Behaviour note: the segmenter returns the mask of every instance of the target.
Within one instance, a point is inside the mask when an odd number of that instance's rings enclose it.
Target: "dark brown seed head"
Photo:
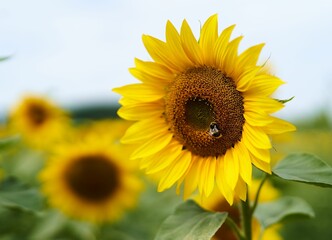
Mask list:
[[[212,67],[203,66],[205,67],[192,68],[181,74],[168,87],[165,99],[165,117],[175,138],[187,149],[196,155],[204,157],[211,156],[219,156],[224,155],[227,150],[235,145],[235,143],[241,140],[243,125],[245,121],[243,114],[244,114],[243,98],[240,92],[236,90],[235,84],[233,80],[227,77],[220,71]]]
[[[98,155],[87,155],[81,157],[73,162],[68,168],[65,174],[65,180],[69,188],[74,194],[83,199],[87,201],[96,203],[101,202],[108,199],[111,195],[115,193],[119,186],[119,180],[118,171],[117,167],[108,160],[106,156]]]

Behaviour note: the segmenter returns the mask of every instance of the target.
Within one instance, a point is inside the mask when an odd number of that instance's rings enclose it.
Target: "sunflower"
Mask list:
[[[136,167],[128,162],[121,154],[122,150],[117,141],[121,128],[113,128],[112,132],[97,132],[85,133],[75,142],[71,141],[59,147],[40,174],[40,180],[42,184],[42,191],[47,198],[51,206],[59,209],[68,216],[79,219],[95,222],[113,221],[119,218],[125,210],[134,206],[141,188],[141,183],[135,175],[135,171]],[[115,126],[119,126],[118,122]]]
[[[184,184],[184,197],[186,198],[198,188],[200,195],[209,196],[216,185],[231,205],[235,195],[245,200],[246,196],[246,184],[251,185],[252,171],[252,164],[267,173],[271,173],[270,162],[271,143],[268,135],[296,130],[294,126],[287,122],[270,115],[284,107],[283,103],[271,97],[272,93],[284,82],[278,78],[269,74],[263,65],[256,65],[264,44],[257,44],[238,55],[238,47],[242,37],[238,37],[232,40],[230,38],[234,25],[227,28],[218,35],[218,26],[217,15],[212,15],[201,28],[199,40],[195,38],[186,20],[182,22],[181,31],[177,31],[170,21],[166,24],[166,42],[147,35],[143,35],[143,42],[153,61],[134,60],[136,67],[130,69],[131,74],[142,82],[113,89],[124,97],[119,101],[122,106],[117,113],[124,119],[136,121],[127,131],[122,139],[123,143],[140,144],[130,157],[140,160],[140,165],[149,174],[158,174],[160,178],[158,191],[162,191],[178,183],[178,187]]]
[[[44,146],[61,138],[64,133],[69,120],[68,114],[51,101],[44,97],[33,95],[27,95],[15,106],[12,109],[9,116],[9,126],[12,132],[19,133],[22,137],[30,146],[39,148]]]
[[[210,211],[219,212],[228,212],[229,215],[238,226],[242,226],[241,225],[240,209],[236,206],[230,206],[225,199],[219,193],[215,188],[210,197],[203,200],[200,198],[196,197],[196,201],[204,208]],[[280,224],[273,225],[266,229],[262,233],[261,227],[258,221],[254,217],[252,224],[252,228],[253,240],[280,240],[282,239],[278,232],[280,228]],[[259,202],[261,203],[270,201],[275,200],[279,195],[279,191],[268,181],[264,183],[262,189],[261,187]],[[237,238],[235,234],[227,224],[223,224],[218,230],[212,239],[214,240],[223,239],[232,240],[236,240]],[[253,180],[250,189],[250,193],[248,198],[252,201],[254,201],[260,183],[261,182],[257,180]],[[234,201],[239,201],[238,199]]]

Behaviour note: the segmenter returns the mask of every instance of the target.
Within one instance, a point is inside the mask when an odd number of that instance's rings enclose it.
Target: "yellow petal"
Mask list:
[[[238,65],[237,67],[241,69],[244,69],[248,67],[256,66],[261,51],[265,44],[263,43],[256,45],[249,48],[239,55]]]
[[[142,82],[145,83],[153,85],[165,86],[174,80],[174,75],[164,66],[160,64],[153,62],[144,62],[140,60],[136,59],[135,58],[136,67],[134,68],[129,68],[129,72],[136,78]]]
[[[203,65],[203,61],[202,52],[200,47],[189,26],[186,20],[184,20],[181,27],[181,31],[180,36],[183,48],[186,54],[191,61],[196,65]]]
[[[188,171],[188,168],[190,168],[190,165],[187,169],[187,172],[183,174],[181,178],[177,181],[176,194],[179,195],[180,195],[183,188],[182,189],[182,185],[184,181],[186,175]]]
[[[272,118],[270,116],[263,112],[255,111],[247,111],[244,113],[244,117],[247,123],[252,126],[265,126],[273,122]]]
[[[209,167],[207,165],[207,158],[204,158],[200,161],[202,161],[200,168],[200,173],[199,177],[198,186],[199,191],[203,196],[204,192],[204,188],[206,176],[209,174],[208,169],[209,171]]]
[[[239,163],[239,170],[241,178],[250,186],[251,186],[252,178],[252,165],[250,155],[247,149],[243,144],[242,142],[238,142],[235,146],[233,153],[234,154],[234,158],[237,158]]]
[[[250,153],[255,156],[261,160],[265,162],[270,162],[270,153],[269,149],[260,149],[255,147],[249,139],[244,136],[242,137],[242,141],[245,146]]]
[[[236,82],[236,87],[238,91],[243,92],[244,92],[251,88],[251,84],[253,80],[257,74],[260,70],[260,67],[251,67],[249,68],[248,68],[243,72],[238,77],[233,75],[234,78]]]
[[[280,79],[270,75],[263,74],[255,76],[251,83],[250,87],[246,92],[245,94],[249,96],[269,96],[281,85],[285,83]]]
[[[145,71],[137,68],[129,68],[129,72],[137,79],[144,83],[150,84],[152,85],[159,84],[159,86],[163,86],[164,88],[168,83],[175,79],[173,78],[175,77],[159,76],[155,76],[151,75]]]
[[[251,154],[252,163],[258,168],[263,171],[270,174],[272,173],[271,170],[271,165],[269,163],[262,161],[254,156],[254,155]]]
[[[209,66],[211,66],[214,62],[213,54],[211,54],[213,51],[215,43],[218,37],[218,18],[217,14],[215,14],[210,17],[207,20],[204,24],[201,30],[200,38],[199,43],[202,49],[204,59],[204,63]]]
[[[168,128],[169,128],[166,124],[164,120],[161,118],[149,118],[135,123],[128,128],[121,140],[122,143],[139,143],[143,141],[148,140],[156,136],[164,135],[169,133]]]
[[[226,49],[227,49],[230,38],[231,35],[233,30],[235,27],[235,25],[233,25],[229,27],[225,29],[224,29],[216,41],[214,48],[214,51],[213,51],[215,55],[214,57],[215,61],[215,65],[220,69],[223,69],[224,67],[224,60],[226,53]]]
[[[218,157],[216,167],[216,182],[218,187],[220,191],[223,195],[229,204],[232,205],[234,200],[234,194],[233,192],[227,183],[227,182],[224,175],[224,163],[223,157]]]
[[[279,134],[287,132],[294,131],[296,130],[296,127],[290,123],[281,119],[275,117],[271,117],[272,121],[272,123],[264,127],[263,128],[266,133],[271,134]]]
[[[143,144],[138,147],[131,155],[131,158],[134,159],[143,158],[149,156],[158,152],[167,146],[173,137],[173,135],[169,133],[166,133],[166,134],[159,136],[157,136],[153,138],[148,140]]]
[[[183,69],[185,69],[189,66],[192,66],[192,63],[185,53],[184,49],[182,47],[180,36],[177,31],[173,25],[170,21],[168,21],[166,27],[166,41],[168,45],[170,50],[173,54],[172,53],[173,57],[171,60],[177,65]]]
[[[156,117],[154,118],[158,118],[163,115],[162,114],[164,110],[163,107],[163,103],[161,102],[151,102],[147,103],[143,103],[135,104],[125,105],[120,108],[117,113],[121,118],[128,120],[133,120],[133,121],[137,120],[141,120]]]
[[[214,187],[215,177],[215,161],[216,163],[215,157],[207,157],[209,158],[204,158],[201,167],[200,172],[199,189],[202,194],[206,196],[209,196],[211,193]]]
[[[203,159],[193,156],[192,161],[190,167],[190,169],[187,174],[185,179],[184,186],[184,199],[187,199],[196,189],[198,185],[198,182],[200,178],[201,172],[201,166],[203,163]]]
[[[158,191],[160,192],[171,187],[174,183],[180,179],[187,170],[190,165],[190,164],[192,157],[190,152],[188,151],[182,151],[182,152],[178,158],[174,161],[172,165],[167,168],[167,171],[161,179],[158,186]]]
[[[121,99],[120,97],[119,104],[123,106],[125,105],[136,104],[142,103],[141,101],[132,99],[127,97],[122,97]]]
[[[233,77],[233,71],[236,70],[237,63],[237,59],[238,49],[241,39],[242,41],[243,36],[240,36],[231,41],[228,45],[223,63],[224,64],[223,69],[228,77]],[[237,76],[241,74],[239,74],[235,72],[235,76]]]
[[[174,142],[170,144],[165,148],[156,154],[150,157],[154,159],[146,170],[147,175],[148,174],[153,174],[158,172],[164,169],[173,163],[175,159],[179,156],[182,150],[182,144],[181,146],[178,142]]]
[[[174,75],[171,70],[168,69],[168,68],[161,64],[154,62],[147,61],[143,61],[139,59],[135,58],[135,64],[137,69],[149,75],[158,79],[162,79],[169,82],[173,80],[174,76]]]
[[[244,99],[244,106],[246,111],[255,111],[256,109],[261,110],[262,110],[267,113],[273,113],[283,108],[283,104],[274,99],[267,97],[254,97],[246,96]]]
[[[164,97],[165,93],[163,89],[154,85],[146,84],[130,84],[125,86],[117,88],[114,88],[113,91],[122,95],[123,97],[143,102],[150,102],[158,100]]]
[[[153,163],[155,159],[153,156],[147,156],[149,157],[141,158],[139,161],[139,168],[141,169],[145,169]]]
[[[224,156],[224,175],[231,190],[234,190],[238,179],[239,173],[239,165],[237,159],[234,159],[233,156],[233,148],[231,148],[227,150]]]
[[[271,159],[270,155],[270,151],[267,149],[261,149],[253,147],[249,142],[245,141],[244,142],[244,143],[250,153],[255,156],[262,161],[268,163],[270,163]]]
[[[253,127],[246,123],[245,123],[243,127],[243,138],[252,144],[254,147],[262,149],[269,149],[272,147],[271,142],[268,136],[267,135],[261,128],[257,127]]]
[[[181,72],[182,69],[178,66],[172,62],[172,56],[168,46],[165,42],[160,41],[160,40],[148,35],[143,35],[142,37],[143,43],[148,52],[155,62],[159,63],[166,66],[168,68],[174,72]]]
[[[236,195],[243,201],[246,201],[247,195],[247,186],[243,179],[240,176],[237,183],[237,184],[235,188]]]

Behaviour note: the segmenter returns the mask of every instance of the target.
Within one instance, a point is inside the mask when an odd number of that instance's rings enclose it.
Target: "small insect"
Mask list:
[[[210,136],[217,138],[218,138],[222,137],[221,130],[219,126],[216,122],[211,122],[209,128],[209,132]]]

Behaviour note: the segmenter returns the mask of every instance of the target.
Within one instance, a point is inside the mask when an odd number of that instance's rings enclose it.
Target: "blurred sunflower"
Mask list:
[[[67,113],[46,98],[39,96],[27,95],[11,110],[9,117],[9,126],[12,132],[21,134],[22,138],[30,145],[38,148],[43,147],[52,142],[59,140],[65,132],[69,121]]]
[[[271,98],[271,94],[284,82],[280,79],[267,73],[263,66],[256,64],[264,43],[251,47],[239,55],[237,50],[242,36],[229,41],[234,25],[227,28],[218,35],[218,24],[217,15],[213,15],[206,21],[201,29],[199,40],[195,38],[186,20],[184,20],[179,33],[169,20],[166,26],[166,43],[151,36],[143,35],[143,42],[153,61],[135,60],[136,67],[130,69],[131,74],[142,82],[113,89],[123,96],[118,114],[124,119],[138,121],[129,128],[122,139],[123,143],[141,144],[132,154],[132,159],[140,159],[141,167],[147,169],[147,173],[159,174],[160,178],[158,190],[163,191],[177,182],[179,186],[184,182],[184,197],[187,197],[198,188],[202,195],[209,196],[216,182],[221,192],[231,205],[235,194],[244,200],[246,196],[246,183],[250,186],[252,175],[252,163],[261,170],[270,173],[270,152],[271,144],[268,134],[276,134],[295,130],[294,126],[287,122],[269,115],[283,108],[283,103]]]
[[[219,212],[228,212],[229,215],[239,227],[241,226],[240,211],[238,206],[230,206],[226,200],[215,189],[212,193],[210,197],[204,199],[198,198],[196,200],[202,207],[210,211]],[[253,218],[252,227],[253,240],[280,240],[282,239],[278,232],[280,228],[280,224],[273,225],[265,230],[262,234],[259,222]],[[260,192],[259,203],[266,202],[274,200],[279,196],[279,191],[269,182],[265,182]],[[235,234],[227,224],[223,224],[212,239],[214,240],[223,239],[232,240],[236,240],[237,238]],[[249,187],[250,192],[249,199],[252,201],[254,201],[260,182],[257,180],[253,180],[251,187]]]
[[[5,125],[1,123],[0,124],[0,139],[5,137],[7,134],[7,129]]]
[[[69,142],[59,147],[44,169],[40,172],[40,180],[42,183],[42,191],[48,198],[50,205],[61,210],[69,216],[76,218],[94,222],[112,221],[120,217],[124,210],[134,206],[137,200],[138,194],[141,188],[141,183],[134,173],[136,168],[124,157],[118,142],[119,135],[123,129],[119,121],[114,125],[112,130],[101,132],[95,130],[111,123],[102,122],[104,123],[91,126],[90,130],[81,135],[76,142]]]
[[[125,145],[120,143],[120,140],[123,136],[125,132],[132,123],[128,121],[125,121],[121,119],[105,119],[107,120],[102,120],[87,122],[75,128],[73,132],[74,136],[73,137],[84,138],[82,139],[89,138],[104,138],[104,141],[109,141],[108,149],[110,149],[117,158],[128,159],[133,150],[133,146],[127,144]],[[135,162],[131,161],[130,165],[138,164]]]

